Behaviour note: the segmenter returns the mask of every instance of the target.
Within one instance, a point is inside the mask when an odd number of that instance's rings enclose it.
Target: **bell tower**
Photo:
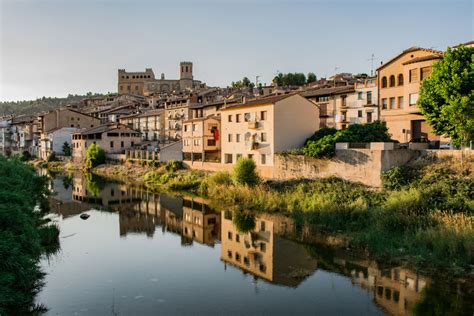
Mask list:
[[[193,66],[192,62],[182,61],[184,62],[180,62],[180,88],[183,89],[189,89],[193,88]]]

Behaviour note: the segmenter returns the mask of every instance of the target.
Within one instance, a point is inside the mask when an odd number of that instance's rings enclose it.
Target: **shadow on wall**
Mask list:
[[[353,150],[337,150],[336,153],[336,157],[333,158],[334,161],[341,163],[343,163],[355,166],[364,164],[368,163],[370,159],[368,154],[364,152]]]

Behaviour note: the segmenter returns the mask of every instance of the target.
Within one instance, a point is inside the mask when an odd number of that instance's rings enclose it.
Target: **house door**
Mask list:
[[[371,123],[372,121],[372,112],[367,112],[367,123]]]
[[[412,139],[415,138],[420,138],[422,135],[422,131],[421,127],[422,123],[422,120],[414,120],[412,121],[411,122],[411,131],[412,131],[411,135]]]

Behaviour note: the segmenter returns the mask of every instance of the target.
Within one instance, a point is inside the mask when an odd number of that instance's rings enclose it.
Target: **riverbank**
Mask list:
[[[42,306],[37,306],[34,302],[35,294],[42,288],[44,275],[38,266],[41,255],[54,253],[59,247],[59,228],[44,218],[48,211],[48,203],[46,198],[49,194],[47,179],[36,175],[33,168],[18,160],[8,160],[0,156],[0,258],[0,315],[19,314],[34,312],[39,313],[46,309]]]
[[[146,187],[156,190],[190,191],[206,198],[218,208],[230,208],[239,212],[272,213],[280,213],[294,218],[299,227],[309,227],[313,232],[331,235],[347,241],[349,247],[362,250],[374,257],[406,262],[410,266],[422,267],[426,269],[448,269],[455,274],[464,274],[472,272],[474,248],[474,188],[473,177],[474,163],[473,159],[465,161],[462,167],[459,160],[447,159],[421,159],[409,166],[396,168],[384,175],[384,190],[377,191],[365,186],[335,178],[316,180],[273,181],[261,182],[255,186],[235,185],[230,173],[220,172],[209,174],[193,171],[179,173],[165,168],[151,170],[143,176]]]
[[[454,273],[465,274],[472,271],[474,247],[474,186],[473,182],[474,158],[467,159],[461,169],[460,161],[455,159],[420,159],[409,166],[395,168],[383,176],[383,190],[375,190],[369,187],[335,178],[315,180],[263,181],[254,186],[238,185],[233,182],[232,175],[226,172],[209,173],[192,170],[183,170],[179,162],[149,166],[145,166],[128,163],[123,165],[101,165],[90,171],[107,179],[146,186],[150,190],[171,192],[177,194],[201,196],[217,209],[232,209],[238,212],[265,213],[277,213],[292,217],[300,228],[304,226],[308,234],[329,236],[337,240],[342,240],[346,246],[362,251],[373,257],[400,261],[412,266],[437,269],[448,269]]]

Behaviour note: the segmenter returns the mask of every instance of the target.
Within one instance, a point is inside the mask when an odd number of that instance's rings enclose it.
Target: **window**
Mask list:
[[[232,232],[229,231],[228,234],[228,240],[232,240]]]
[[[398,86],[402,86],[404,83],[404,79],[403,74],[399,74],[398,77]]]
[[[236,242],[240,242],[240,235],[238,234],[236,234]]]
[[[239,143],[240,141],[240,134],[236,134],[236,142]]]
[[[246,113],[245,112],[244,117],[245,122],[249,122],[250,118],[250,113]]]
[[[236,121],[237,123],[240,122],[240,118],[241,114],[236,114]]]
[[[266,222],[262,221],[260,223],[260,231],[265,231],[265,223]]]
[[[110,148],[113,148],[114,146],[114,142],[112,141],[110,141]]]
[[[264,264],[260,264],[259,267],[260,272],[265,272],[266,270],[266,266]]]
[[[250,265],[250,262],[248,257],[244,257],[244,262],[247,266]]]
[[[358,118],[362,118],[363,114],[363,111],[362,110],[358,110]]]
[[[135,146],[134,145],[134,142],[132,140],[131,142],[131,147]]]
[[[382,109],[387,109],[387,99],[385,98],[383,99],[382,100]]]
[[[261,154],[261,164],[264,165],[266,164],[266,155],[265,154]]]
[[[232,115],[228,115],[228,122],[232,122]]]
[[[367,112],[366,114],[367,116],[367,123],[371,123],[372,121],[372,113],[371,112]]]
[[[236,154],[236,161],[238,161],[241,157],[242,159],[242,154]]]
[[[347,105],[346,101],[347,97],[345,96],[341,96],[341,106],[345,107]]]
[[[358,100],[362,100],[363,98],[363,92],[358,92]]]
[[[240,262],[241,257],[239,253],[236,253],[235,257],[236,261],[239,261]]]
[[[253,159],[253,154],[248,154],[248,158]]]
[[[228,134],[228,142],[232,142],[232,134]]]
[[[396,106],[395,97],[391,97],[390,100],[390,109],[396,109]]]
[[[197,128],[196,124],[192,124],[192,130],[193,132],[197,130]]]
[[[384,76],[382,79],[382,88],[386,88],[387,86],[387,78]]]
[[[394,87],[395,85],[395,76],[393,75],[390,76],[389,85],[390,87]]]
[[[228,251],[227,254],[228,254],[228,258],[232,258],[232,251]]]
[[[410,83],[417,82],[418,80],[418,76],[417,69],[411,69],[409,72],[409,81]]]
[[[262,132],[261,135],[261,142],[266,142],[267,140],[267,134],[264,132]]]
[[[187,132],[188,130],[188,124],[185,124],[184,127],[184,132]]]
[[[369,90],[366,94],[367,100],[367,104],[372,104],[372,92],[370,91]]]
[[[228,164],[232,164],[232,154],[225,154],[225,163]]]
[[[403,96],[399,96],[398,99],[398,107],[399,109],[403,109],[404,105],[403,104],[403,98],[404,100]]]
[[[420,75],[420,80],[423,80],[429,77],[431,73],[431,67],[427,66],[429,67],[425,67],[421,68]]]
[[[413,93],[409,95],[409,105],[411,106],[415,106],[417,102],[418,98],[418,93]]]
[[[267,111],[261,111],[260,114],[260,120],[265,121],[267,118]]]
[[[260,251],[262,252],[266,252],[266,244],[262,242],[261,244],[260,242]]]
[[[121,141],[121,148],[124,148],[124,141]]]
[[[208,139],[207,141],[207,145],[210,146],[216,146],[216,140],[214,139]]]

